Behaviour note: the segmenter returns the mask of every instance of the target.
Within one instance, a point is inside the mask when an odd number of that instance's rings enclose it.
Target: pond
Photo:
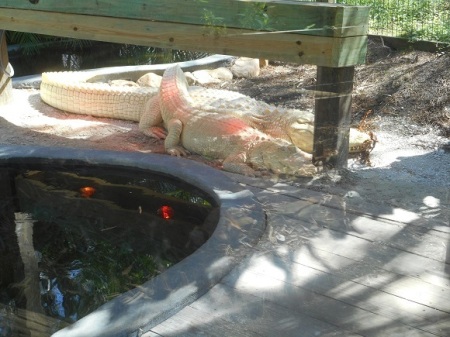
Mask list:
[[[1,146],[0,154],[0,336],[28,335],[31,331],[33,336],[122,336],[146,329],[199,297],[231,270],[261,236],[265,225],[265,216],[250,192],[236,185],[219,172],[200,164],[181,159],[160,155],[57,148]]]
[[[87,166],[64,168],[28,164],[24,165],[10,165],[6,168],[0,168],[0,185],[4,187],[0,193],[2,203],[0,213],[2,234],[0,243],[3,251],[1,266],[0,300],[7,311],[32,310],[71,323],[86,315],[116,296],[146,282],[193,252],[209,238],[217,223],[217,217],[209,216],[217,205],[207,194],[184,182],[163,175],[140,170],[91,167]],[[15,335],[22,327],[4,322],[7,318],[0,315],[3,327]]]

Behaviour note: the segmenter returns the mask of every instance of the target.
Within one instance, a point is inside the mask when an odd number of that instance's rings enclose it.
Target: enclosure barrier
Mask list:
[[[11,79],[12,73],[12,68],[10,64],[9,65],[9,60],[7,50],[6,39],[5,35],[4,30],[0,30],[0,106],[9,102],[12,100],[12,83]]]
[[[369,9],[365,6],[350,6],[338,4],[305,2],[289,0],[280,1],[224,0],[219,1],[141,0],[122,1],[118,0],[93,1],[89,0],[66,1],[54,0],[0,0],[0,29],[120,43],[243,56],[314,65],[318,66],[317,85],[313,89],[315,93],[315,133],[313,158],[317,161],[327,161],[339,167],[347,166],[351,99],[353,87],[354,66],[365,62]],[[6,52],[2,46],[2,56]]]

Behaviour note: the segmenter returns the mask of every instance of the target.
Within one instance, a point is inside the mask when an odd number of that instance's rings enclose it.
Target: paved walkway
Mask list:
[[[268,225],[266,233],[251,255],[205,295],[144,335],[145,337],[164,336],[388,336],[450,336],[450,248],[449,208],[431,204],[434,199],[428,198],[429,207],[415,210],[390,205],[383,200],[364,200],[355,192],[347,192],[344,197],[328,193],[321,193],[280,183],[232,175],[233,179],[247,185],[256,195],[267,211]]]

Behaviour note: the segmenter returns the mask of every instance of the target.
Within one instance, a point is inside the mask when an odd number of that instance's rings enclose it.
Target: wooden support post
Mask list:
[[[313,161],[317,163],[321,162],[325,165],[329,165],[339,169],[347,167],[347,163],[349,150],[349,136],[351,117],[351,106],[354,75],[354,66],[338,68],[325,67],[317,66],[317,86],[316,91],[321,92],[315,99],[315,117],[314,134]],[[335,0],[317,0],[317,2],[322,2],[335,3]]]
[[[318,67],[317,72],[317,91],[324,93],[315,96],[315,114],[313,160],[316,162],[321,161],[325,164],[331,165],[337,168],[346,168],[349,149],[349,134],[351,118],[351,107],[354,73],[354,66],[340,68]]]
[[[5,104],[9,102],[12,98],[12,82],[8,72],[9,67],[8,66],[9,62],[7,49],[6,38],[3,30],[0,30],[0,106]]]

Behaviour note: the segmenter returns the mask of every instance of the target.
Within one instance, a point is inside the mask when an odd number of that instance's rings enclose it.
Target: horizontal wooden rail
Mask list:
[[[48,0],[0,0],[0,29],[30,32],[59,36],[187,50],[199,50],[208,52],[273,59],[283,61],[332,67],[343,67],[365,63],[367,39],[368,7],[292,1],[258,1],[226,0],[219,1],[141,0],[108,0],[100,1],[84,0],[70,1]]]
[[[49,0],[1,0],[0,7],[13,9],[34,10],[57,13],[79,14],[151,21],[170,22],[186,24],[218,25],[224,27],[275,31],[302,30],[304,34],[339,37],[363,35],[367,34],[368,7],[360,6],[351,6],[295,1],[274,1],[262,0],[258,1],[236,0],[139,0],[115,0],[101,1],[81,0],[71,1]]]

